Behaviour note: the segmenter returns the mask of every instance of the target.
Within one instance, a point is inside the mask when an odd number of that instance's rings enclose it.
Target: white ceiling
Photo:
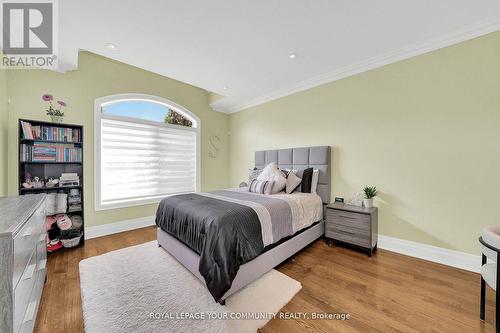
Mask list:
[[[60,16],[60,59],[67,70],[76,67],[78,49],[83,49],[215,92],[226,97],[212,104],[215,110],[232,112],[324,83],[500,29],[500,1],[496,0],[312,0],[210,0],[151,0],[147,1],[121,0],[59,0]],[[119,50],[110,50],[104,45],[110,42],[116,44]],[[289,56],[292,52],[298,55],[293,61]]]

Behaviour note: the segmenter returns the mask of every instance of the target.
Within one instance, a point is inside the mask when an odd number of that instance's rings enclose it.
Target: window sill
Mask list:
[[[99,202],[95,202],[95,211],[102,211],[118,209],[126,208],[130,208],[140,206],[144,206],[153,204],[157,204],[164,198],[176,195],[190,193],[195,193],[193,192],[186,192],[182,193],[178,193],[160,196],[151,198],[134,200],[120,201],[111,203],[103,204]]]

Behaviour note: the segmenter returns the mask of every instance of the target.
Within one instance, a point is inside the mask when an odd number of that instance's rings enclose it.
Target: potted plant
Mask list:
[[[363,199],[363,203],[364,207],[368,208],[372,208],[373,206],[373,199],[377,194],[377,190],[375,186],[370,187],[368,186],[364,188],[365,197],[367,198]]]
[[[66,103],[63,101],[58,100],[57,103],[59,108],[54,108],[52,104],[53,99],[54,99],[52,95],[48,94],[45,94],[41,96],[43,100],[49,103],[49,107],[46,111],[46,114],[50,116],[51,120],[56,123],[61,123],[63,120],[64,114],[65,113],[61,111],[63,107],[66,107]]]

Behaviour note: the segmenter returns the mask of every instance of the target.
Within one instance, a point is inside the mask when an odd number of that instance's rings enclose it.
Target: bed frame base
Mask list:
[[[273,248],[254,259],[240,266],[240,267],[231,287],[222,298],[219,303],[225,305],[225,299],[238,291],[275,267],[305,247],[324,235],[324,222],[322,221],[305,231],[283,243]],[[160,228],[157,228],[157,233],[158,245],[175,258],[194,275],[205,284],[205,282],[198,270],[199,262],[200,258],[197,253],[192,250],[174,237],[164,231]]]

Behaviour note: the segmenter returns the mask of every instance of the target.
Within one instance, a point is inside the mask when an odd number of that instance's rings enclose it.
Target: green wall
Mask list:
[[[0,69],[0,196],[5,196],[7,193],[7,128],[8,124],[7,83],[7,72]]]
[[[247,178],[247,169],[253,165],[254,150],[330,144],[333,148],[332,195],[348,197],[353,191],[360,191],[363,185],[375,185],[381,190],[375,204],[379,207],[379,230],[380,234],[471,253],[480,253],[477,239],[483,226],[500,223],[499,199],[500,177],[500,32],[489,35],[324,85],[230,115],[230,185],[235,186]]]
[[[202,190],[207,190],[228,187],[228,116],[212,110],[208,104],[208,93],[204,90],[118,62],[83,51],[79,56],[79,65],[77,70],[65,74],[42,70],[11,70],[8,74],[8,96],[11,98],[8,135],[8,193],[16,196],[18,187],[17,180],[18,174],[16,157],[18,153],[17,140],[17,123],[19,118],[49,120],[44,111],[46,104],[41,99],[42,94],[49,93],[67,102],[65,122],[84,125],[85,142],[84,147],[85,160],[84,171],[86,226],[93,226],[118,221],[154,215],[157,205],[148,205],[102,211],[94,211],[93,124],[94,100],[99,97],[121,93],[144,93],[164,97],[184,107],[197,115],[201,120],[201,182]],[[221,142],[217,159],[208,157],[209,145],[209,135],[219,135]],[[2,154],[2,162],[6,155]]]
[[[329,145],[333,146],[332,195],[348,197],[353,191],[360,191],[363,185],[376,185],[381,190],[375,204],[380,207],[379,226],[381,234],[471,253],[479,253],[477,238],[483,226],[499,223],[500,211],[496,209],[500,184],[500,58],[500,32],[489,35],[314,88],[227,116],[213,111],[209,108],[209,94],[204,90],[86,52],[80,54],[78,70],[64,74],[41,70],[9,71],[0,71],[0,194],[17,195],[17,122],[18,118],[47,119],[44,113],[45,105],[40,97],[44,93],[51,93],[69,104],[65,121],[85,125],[85,188],[87,225],[91,226],[134,218],[153,215],[156,205],[150,205],[96,212],[93,208],[93,103],[95,98],[118,93],[144,93],[165,97],[185,107],[199,116],[202,122],[202,191],[236,185],[246,179],[248,168],[253,165],[254,150],[316,145]],[[208,136],[216,133],[222,140],[218,157],[214,159],[208,157]],[[7,95],[12,100],[7,114]]]

